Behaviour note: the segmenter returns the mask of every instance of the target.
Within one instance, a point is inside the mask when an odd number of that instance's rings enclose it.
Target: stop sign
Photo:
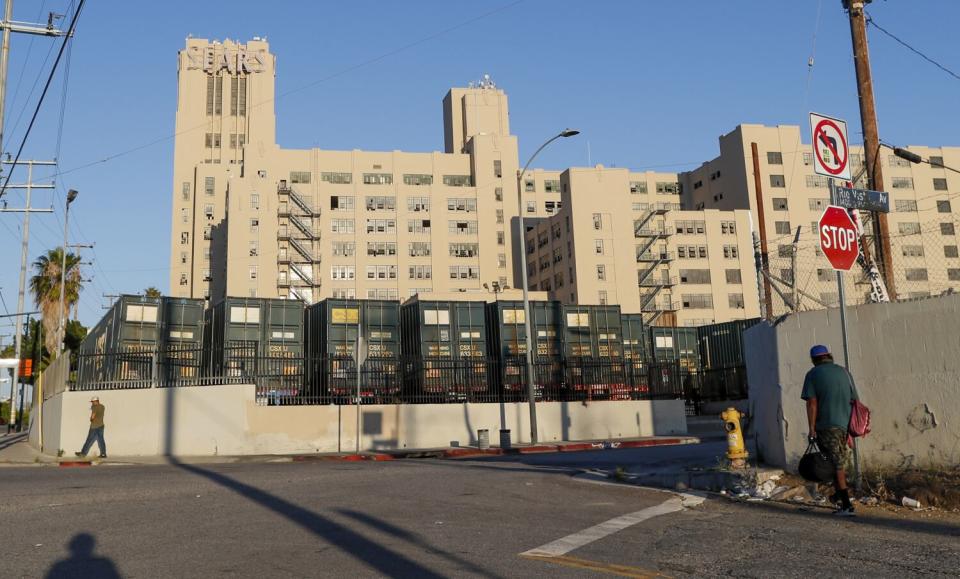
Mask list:
[[[849,271],[856,261],[859,254],[859,244],[857,228],[846,208],[831,205],[826,208],[818,223],[818,230],[821,249],[835,270]]]

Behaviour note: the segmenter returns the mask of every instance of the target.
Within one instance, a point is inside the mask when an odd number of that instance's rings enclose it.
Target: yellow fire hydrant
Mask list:
[[[749,454],[746,450],[740,423],[741,414],[736,409],[731,407],[722,412],[720,416],[724,423],[724,427],[727,434],[727,438],[728,446],[726,454],[727,458],[731,461],[731,465],[738,468],[745,466],[745,461]]]

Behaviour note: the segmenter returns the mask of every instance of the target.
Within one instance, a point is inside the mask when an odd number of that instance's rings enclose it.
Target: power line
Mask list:
[[[960,80],[960,75],[938,62],[899,38],[876,23],[872,16],[867,12],[867,23],[871,25],[878,30],[906,48],[943,71],[957,80]]]
[[[78,20],[86,0],[80,0],[75,11],[68,29],[66,32],[62,43],[47,79],[29,124],[22,139],[15,158],[13,164],[14,168],[19,160],[32,129],[41,109],[44,99],[55,76],[56,71],[68,43],[72,37]],[[0,188],[0,197],[1,199],[9,184],[13,171],[11,170],[7,175],[2,188]]]

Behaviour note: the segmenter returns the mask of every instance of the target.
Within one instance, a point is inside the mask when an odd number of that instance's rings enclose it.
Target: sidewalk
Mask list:
[[[15,441],[12,436],[0,438],[0,465],[15,466],[34,465],[86,466],[103,465],[148,465],[177,463],[190,464],[259,463],[321,461],[383,461],[424,458],[451,459],[485,456],[506,456],[578,452],[674,445],[698,444],[701,439],[691,436],[672,436],[614,440],[605,440],[566,442],[532,445],[515,445],[508,449],[497,448],[457,447],[426,449],[412,449],[354,453],[331,453],[276,455],[166,457],[160,456],[111,457],[103,462],[93,456],[81,459],[67,456],[59,458],[39,453],[26,442],[26,433],[21,433]]]

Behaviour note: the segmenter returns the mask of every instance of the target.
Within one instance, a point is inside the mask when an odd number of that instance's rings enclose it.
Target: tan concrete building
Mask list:
[[[756,142],[765,225],[772,275],[792,284],[791,250],[796,227],[801,226],[797,257],[797,286],[828,306],[837,304],[836,277],[819,249],[816,224],[829,201],[828,179],[814,173],[811,145],[808,138],[809,129],[791,125],[774,127],[744,124],[719,139],[720,155],[697,169],[679,175],[684,208],[694,209],[749,210],[759,232],[759,214],[754,176],[752,144]],[[960,167],[960,147],[907,147],[931,163],[914,165],[893,155],[893,151],[883,146],[880,153],[886,191],[890,193],[891,211],[888,215],[896,289],[900,298],[919,297],[960,289],[960,260],[956,233],[958,212],[956,197],[960,194],[960,175],[942,167]],[[855,270],[847,279],[848,303],[863,303],[869,299],[870,287],[862,272]],[[861,147],[852,147],[850,162],[858,186],[866,187],[864,154]],[[784,301],[773,292],[774,312],[786,311]],[[864,214],[864,231],[868,239],[874,231],[868,215]],[[811,309],[821,307],[818,303],[806,300]]]
[[[510,134],[507,95],[487,79],[468,89],[451,89],[443,101],[445,151],[431,153],[305,150],[280,149],[275,140],[274,95],[275,60],[264,41],[256,39],[246,44],[189,39],[180,59],[172,234],[171,295],[218,299],[226,295],[297,298],[309,303],[328,297],[403,299],[418,292],[478,292],[494,285],[515,287],[514,249],[517,232],[517,138]],[[546,217],[558,210],[560,197],[557,172],[531,171],[525,179],[522,208],[530,217]]]
[[[837,302],[834,275],[819,251],[813,228],[829,198],[825,179],[813,174],[810,147],[802,142],[800,127],[743,125],[720,138],[720,156],[687,173],[639,173],[617,168],[572,168],[565,171],[529,170],[517,192],[518,144],[510,131],[507,95],[487,78],[470,87],[451,89],[443,100],[444,150],[434,152],[293,150],[276,144],[274,103],[276,61],[265,40],[256,38],[245,44],[189,39],[179,55],[179,88],[176,126],[171,243],[171,296],[220,298],[226,295],[292,298],[311,303],[329,297],[404,299],[417,293],[486,292],[490,287],[519,287],[522,266],[529,270],[531,286],[567,303],[617,304],[658,324],[692,325],[753,317],[760,313],[751,232],[759,227],[751,144],[756,143],[772,274],[789,283],[795,277],[806,308]],[[960,269],[951,196],[959,194],[960,180],[941,166],[960,166],[960,148],[912,148],[932,163],[912,166],[884,150],[882,160],[894,211],[890,216],[898,290],[902,297],[926,295],[960,287]],[[870,287],[857,275],[849,276],[851,303],[865,300]],[[519,255],[519,212],[528,218],[528,256]],[[792,232],[802,225],[794,275]],[[851,161],[855,171],[863,168],[863,153],[855,149]],[[774,313],[785,311],[785,301],[774,293]]]
[[[680,211],[680,191],[676,173],[638,173],[599,166],[592,168],[572,168],[560,174],[562,207],[553,218],[537,220],[527,236],[527,266],[531,288],[549,292],[551,298],[573,304],[619,304],[624,312],[642,312],[648,322],[666,325],[694,325],[759,316],[759,304],[750,237],[750,224],[748,211]]]

